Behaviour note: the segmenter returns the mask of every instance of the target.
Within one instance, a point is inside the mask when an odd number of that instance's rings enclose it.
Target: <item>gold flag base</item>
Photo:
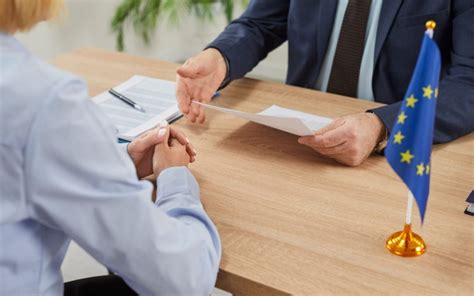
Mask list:
[[[411,230],[411,224],[405,224],[403,231],[396,232],[389,237],[386,242],[386,248],[392,253],[399,256],[406,257],[411,257],[420,256],[425,253],[426,249],[426,245],[422,238]]]

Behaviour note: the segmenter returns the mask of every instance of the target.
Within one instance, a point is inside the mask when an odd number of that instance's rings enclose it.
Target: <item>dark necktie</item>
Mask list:
[[[349,0],[349,2],[344,17],[340,33],[332,68],[327,90],[329,92],[357,98],[357,92],[361,62],[364,49],[367,26],[371,3],[371,0]]]

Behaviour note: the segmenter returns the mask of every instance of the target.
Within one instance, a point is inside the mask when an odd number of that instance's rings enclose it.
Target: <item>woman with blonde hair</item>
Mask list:
[[[200,202],[198,184],[186,166],[195,159],[194,150],[182,133],[168,126],[166,122],[128,145],[116,144],[114,128],[88,98],[86,84],[77,77],[57,69],[37,59],[14,38],[13,33],[28,30],[41,21],[50,19],[60,11],[61,0],[0,0],[0,295],[125,295],[138,293],[145,295],[209,295],[215,282],[221,254],[219,237],[214,225],[205,212]],[[127,283],[113,276],[93,279],[64,287],[60,268],[71,238],[97,260],[118,274]],[[153,187],[151,183],[140,179],[154,173],[157,177],[157,196],[152,197]]]

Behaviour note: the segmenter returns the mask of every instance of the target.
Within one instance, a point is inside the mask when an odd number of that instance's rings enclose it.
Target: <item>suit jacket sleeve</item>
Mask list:
[[[447,72],[440,82],[439,89],[439,96],[437,100],[437,110],[435,120],[435,126],[433,143],[443,143],[452,141],[473,131],[474,129],[474,116],[473,112],[474,100],[474,21],[474,1],[459,0],[452,3],[452,32],[451,61],[447,68]],[[380,117],[389,131],[391,130],[397,117],[401,102],[371,110]]]
[[[243,15],[229,24],[226,28],[207,48],[217,48],[227,59],[229,63],[229,76],[230,80],[241,78],[267,56],[267,54],[287,40],[287,20],[290,0],[252,0]]]

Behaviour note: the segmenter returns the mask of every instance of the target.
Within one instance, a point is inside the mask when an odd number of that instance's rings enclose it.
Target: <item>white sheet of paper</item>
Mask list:
[[[215,106],[194,101],[193,103],[195,103],[210,109],[233,115],[237,117],[245,119],[270,127],[300,136],[306,136],[314,134],[315,131],[330,123],[332,119],[298,111],[281,107],[276,105],[274,105],[258,113],[249,113]]]
[[[176,82],[168,81],[137,75],[135,75],[128,80],[113,88],[128,97],[137,103],[145,109],[146,113],[140,112],[116,98],[107,92],[105,92],[91,99],[99,105],[112,122],[117,128],[119,138],[131,141],[136,137],[146,131],[153,128],[160,122],[164,120],[168,120],[180,114],[176,102],[175,92]]]

